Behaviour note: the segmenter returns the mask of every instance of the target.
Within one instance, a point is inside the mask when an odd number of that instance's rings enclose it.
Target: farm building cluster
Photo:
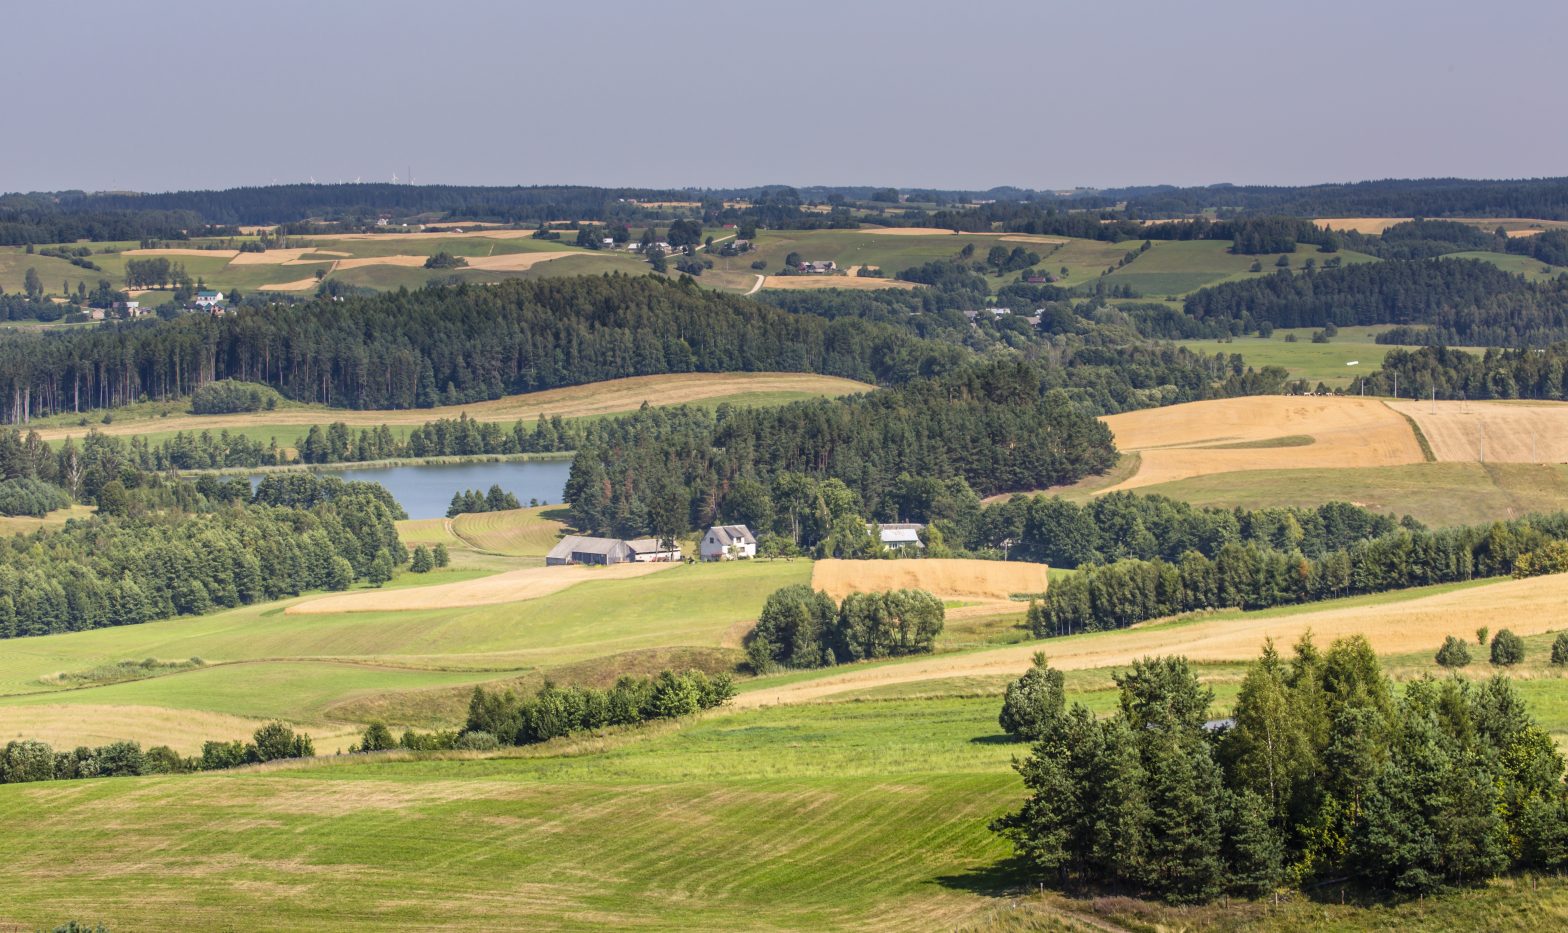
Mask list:
[[[547,566],[583,564],[588,565],[609,565],[625,563],[671,562],[683,560],[685,556],[680,546],[673,542],[662,542],[657,538],[618,539],[575,535],[566,535],[546,555]],[[723,525],[710,528],[699,545],[699,556],[706,561],[744,559],[756,557],[757,539],[745,525]]]

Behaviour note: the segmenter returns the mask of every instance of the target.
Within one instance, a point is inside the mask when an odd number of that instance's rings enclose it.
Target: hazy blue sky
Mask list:
[[[1439,175],[1510,177],[1568,174],[1561,43],[1568,32],[1568,3],[1372,0],[1294,4],[1252,2],[781,2],[437,2],[78,0],[6,5],[0,13],[0,77],[8,91],[0,139],[0,190],[215,187],[283,181],[403,178],[410,164],[419,182],[732,186],[766,183],[1064,187],[1159,183],[1293,183]]]

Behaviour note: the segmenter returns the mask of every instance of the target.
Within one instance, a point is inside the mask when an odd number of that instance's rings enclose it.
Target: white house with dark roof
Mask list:
[[[756,556],[757,548],[756,538],[745,525],[715,525],[708,530],[703,537],[699,546],[701,559],[707,561],[751,558]]]
[[[926,527],[920,523],[888,523],[867,526],[868,533],[877,534],[882,545],[887,548],[898,549],[907,547],[920,548],[925,547],[918,534]]]

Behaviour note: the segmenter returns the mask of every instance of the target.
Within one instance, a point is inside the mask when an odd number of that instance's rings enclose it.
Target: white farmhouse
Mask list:
[[[700,544],[700,557],[705,561],[754,558],[757,550],[757,540],[746,525],[715,525],[707,531]]]

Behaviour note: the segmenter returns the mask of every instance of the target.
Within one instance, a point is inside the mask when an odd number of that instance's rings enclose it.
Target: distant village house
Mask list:
[[[919,536],[925,525],[920,523],[889,523],[867,526],[868,533],[878,534],[880,543],[885,547],[892,549],[912,548],[921,549],[924,545]]]

